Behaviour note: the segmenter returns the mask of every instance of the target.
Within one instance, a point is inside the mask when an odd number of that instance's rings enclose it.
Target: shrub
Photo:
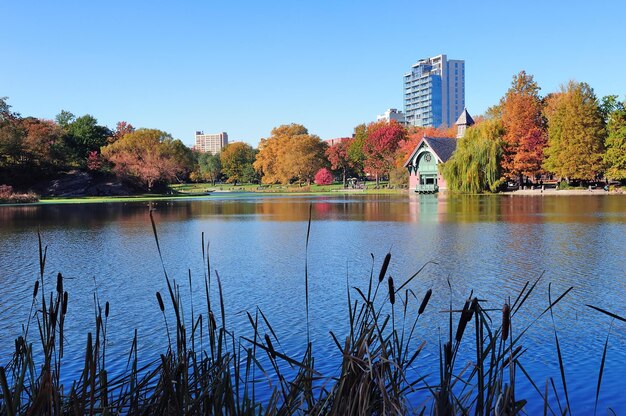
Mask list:
[[[317,185],[329,185],[333,183],[333,177],[331,173],[328,169],[324,168],[322,168],[315,174],[314,181]]]
[[[25,193],[14,193],[13,186],[2,184],[4,185],[0,185],[0,203],[24,203],[37,202],[39,199],[38,195],[31,192]]]

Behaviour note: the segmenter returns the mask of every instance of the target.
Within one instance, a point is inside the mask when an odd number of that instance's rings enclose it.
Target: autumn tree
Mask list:
[[[112,136],[108,138],[108,143],[112,143],[120,139],[125,135],[131,133],[135,131],[133,125],[125,121],[121,121],[116,124],[116,128]]]
[[[144,184],[148,190],[152,190],[157,182],[171,183],[181,176],[188,169],[182,156],[184,146],[180,140],[175,140],[167,133],[154,129],[139,129],[125,135],[119,140],[102,148],[101,152],[104,158],[113,164],[113,172],[121,176]]]
[[[380,176],[389,174],[390,170],[394,167],[394,162],[399,143],[405,138],[406,132],[403,126],[395,121],[380,121],[369,125],[367,129],[367,137],[363,145],[363,152],[365,156],[364,167],[366,172],[376,176],[376,183],[379,184]]]
[[[524,176],[533,177],[543,173],[542,166],[544,155],[544,150],[547,140],[547,134],[545,122],[542,111],[542,100],[538,93],[540,89],[532,76],[523,71],[514,76],[511,86],[500,102],[500,113],[505,132],[503,139],[503,153],[502,166],[504,175],[510,179],[516,179],[521,185]]]
[[[626,179],[626,103],[617,103],[608,115],[608,121],[607,130],[608,134],[605,142],[606,152],[604,155],[604,161],[606,168],[606,175],[608,179],[622,180]]]
[[[305,182],[310,185],[316,172],[326,164],[325,152],[326,144],[322,142],[318,136],[309,134],[307,129],[303,126],[298,124],[290,124],[277,127],[272,129],[270,138],[261,139],[257,156],[253,166],[261,176],[262,183],[280,183],[287,184],[293,181]]]
[[[544,169],[562,178],[574,179],[593,180],[603,168],[603,160],[605,131],[603,118],[598,101],[592,89],[588,84],[570,81],[566,86],[562,86],[560,92],[552,95],[548,98],[545,113],[548,123],[548,146],[545,150],[546,158],[543,165]]]
[[[347,172],[353,165],[353,163],[349,156],[349,149],[353,139],[349,138],[341,138],[333,145],[328,147],[325,152],[327,158],[333,170],[341,172],[342,176],[343,187],[347,188]]]
[[[220,155],[220,159],[222,167],[222,171],[226,176],[228,182],[232,182],[235,184],[242,182],[251,182],[255,180],[254,170],[252,165],[255,160],[256,152],[251,146],[243,142],[236,142],[228,145],[223,149]]]
[[[43,120],[32,117],[28,117],[20,121],[25,133],[23,144],[24,157],[32,165],[48,168],[54,166],[59,166],[64,159],[64,150],[62,141],[63,131],[57,124],[49,120]]]
[[[503,181],[500,165],[503,153],[503,141],[504,129],[500,118],[486,120],[467,129],[464,137],[458,140],[456,148],[451,158],[443,164],[442,173],[451,191],[467,193],[479,193],[485,191],[496,192]]]

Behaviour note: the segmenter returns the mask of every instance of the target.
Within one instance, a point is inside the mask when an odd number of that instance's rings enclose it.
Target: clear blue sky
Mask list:
[[[243,140],[256,146],[261,137],[267,137],[272,127],[291,122],[301,123],[323,139],[350,135],[357,124],[371,121],[387,108],[402,108],[402,76],[417,59],[444,53],[450,58],[466,60],[466,105],[475,116],[499,100],[509,85],[513,75],[523,69],[534,75],[545,95],[570,79],[588,82],[599,96],[617,93],[622,99],[626,93],[626,36],[624,32],[625,1],[496,1],[492,2],[430,1],[249,1],[46,1],[1,1],[0,6],[0,96],[8,96],[13,109],[23,114],[52,119],[62,108],[77,115],[92,114],[102,123],[114,128],[116,121],[125,120],[137,127],[159,128],[192,145],[194,130],[209,132],[227,131],[231,140]]]

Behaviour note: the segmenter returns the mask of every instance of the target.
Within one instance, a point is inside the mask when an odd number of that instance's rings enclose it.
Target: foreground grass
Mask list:
[[[61,384],[65,319],[69,301],[62,274],[57,275],[56,286],[48,293],[50,282],[44,278],[47,249],[39,239],[39,276],[34,285],[31,312],[22,334],[15,340],[15,351],[11,362],[0,368],[0,415],[36,414],[57,415],[111,414],[272,415],[312,414],[336,415],[435,414],[513,415],[522,413],[529,397],[521,397],[516,389],[518,378],[527,377],[535,388],[546,414],[571,414],[567,385],[556,327],[554,333],[561,374],[560,382],[553,380],[543,389],[530,379],[522,364],[524,335],[533,324],[522,327],[518,314],[530,314],[523,308],[539,281],[528,282],[514,300],[494,308],[470,293],[467,299],[451,300],[445,314],[449,332],[444,335],[439,348],[439,368],[426,369],[436,376],[436,382],[428,381],[415,370],[424,346],[419,334],[437,329],[421,325],[420,318],[424,313],[436,313],[428,308],[432,289],[417,294],[409,286],[423,268],[401,283],[386,274],[392,257],[388,252],[375,274],[373,261],[368,287],[354,288],[346,284],[346,320],[350,330],[344,334],[330,333],[342,363],[333,374],[322,374],[316,367],[316,357],[310,341],[308,314],[308,275],[305,268],[304,283],[307,312],[306,339],[301,356],[287,356],[268,319],[260,309],[246,312],[250,325],[249,334],[238,335],[228,326],[219,273],[213,269],[203,235],[202,252],[206,270],[203,277],[206,310],[198,311],[184,305],[192,303],[185,295],[193,286],[189,275],[189,288],[171,279],[163,265],[167,294],[156,293],[156,301],[165,322],[164,336],[169,345],[154,362],[144,367],[138,366],[137,333],[129,348],[126,372],[120,376],[110,377],[106,356],[109,303],[103,304],[94,296],[95,318],[93,331],[85,333],[84,365],[80,376],[69,385]],[[548,307],[542,311],[534,311],[534,321],[553,315],[554,308],[569,292],[571,288],[553,299],[550,292]],[[471,346],[476,358],[469,364],[460,363],[459,350],[461,343]],[[410,395],[420,391],[429,398],[425,404],[411,402]],[[262,397],[256,393],[262,383],[271,393]],[[156,224],[152,221],[157,250],[161,256]],[[598,383],[599,395],[606,348],[606,343]],[[33,342],[40,343],[41,354],[34,353]],[[616,319],[624,319],[598,308],[593,308]],[[39,334],[31,339],[30,327]],[[307,248],[311,223],[310,219],[306,240]]]

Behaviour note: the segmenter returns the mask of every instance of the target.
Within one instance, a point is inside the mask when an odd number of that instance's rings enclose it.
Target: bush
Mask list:
[[[333,183],[333,177],[331,173],[328,169],[324,168],[321,168],[315,175],[314,180],[315,184],[320,185],[329,185]]]
[[[16,193],[15,194],[12,186],[3,184],[4,185],[0,185],[0,203],[24,203],[37,202],[39,199],[38,195],[31,192],[26,193],[22,194]]]

